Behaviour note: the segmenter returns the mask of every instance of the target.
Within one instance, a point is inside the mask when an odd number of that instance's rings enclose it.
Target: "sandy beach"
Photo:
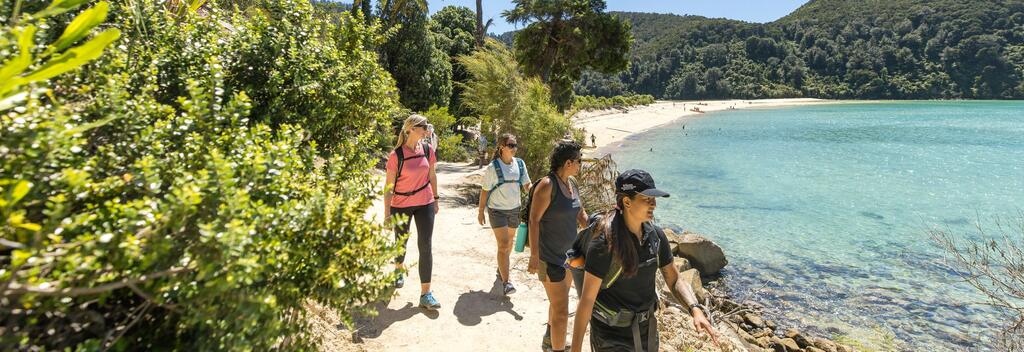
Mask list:
[[[684,123],[690,119],[702,117],[707,113],[732,109],[769,108],[833,103],[837,101],[808,98],[794,98],[788,99],[689,101],[659,101],[654,104],[622,110],[616,109],[582,112],[576,115],[573,120],[574,127],[585,129],[587,134],[586,141],[590,147],[590,134],[596,136],[596,147],[587,149],[587,156],[591,156],[605,147],[613,146],[627,137],[634,134],[640,133],[655,127],[671,123]],[[693,111],[694,107],[701,111]]]
[[[432,290],[443,307],[437,311],[427,311],[417,307],[420,289],[416,268],[418,261],[415,230],[409,240],[407,266],[410,271],[404,288],[398,289],[391,300],[377,304],[378,317],[358,319],[355,330],[345,329],[333,311],[311,304],[309,310],[315,317],[312,332],[325,339],[321,349],[327,351],[538,351],[547,319],[547,301],[542,284],[527,271],[528,252],[512,254],[511,280],[519,291],[508,297],[503,296],[495,272],[495,238],[489,226],[477,224],[476,198],[482,169],[467,163],[439,163],[437,169],[442,206],[436,218],[433,242],[433,269]],[[707,113],[721,110],[820,104],[828,101],[813,99],[779,99],[775,100],[738,100],[691,102],[662,102],[625,111],[614,110],[581,113],[573,121],[575,127],[585,129],[597,137],[597,148],[588,148],[592,152],[612,145],[630,135],[661,125],[699,117],[705,114],[687,110],[696,107]],[[720,351],[693,333],[686,313],[684,319],[662,327],[662,350],[687,349],[698,351]],[[737,334],[729,332],[727,324],[719,322],[718,329],[730,351],[745,351],[744,344]],[[383,219],[383,204],[379,199],[367,216],[379,220]],[[570,311],[575,310],[575,297],[570,300]]]

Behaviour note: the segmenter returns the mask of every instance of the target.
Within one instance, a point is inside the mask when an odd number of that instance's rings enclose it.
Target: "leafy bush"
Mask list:
[[[103,25],[125,33],[95,64],[68,75],[32,83],[33,71],[9,70],[16,67],[47,68],[46,55],[59,55],[62,44],[36,45],[32,38],[57,38],[57,32],[84,29],[62,16],[47,20],[37,14],[23,16],[15,27],[4,28],[0,44],[28,41],[12,58],[4,51],[2,74],[12,72],[27,83],[13,88],[11,96],[22,96],[0,115],[0,240],[0,310],[5,318],[0,326],[0,349],[266,350],[314,348],[314,338],[307,335],[303,305],[309,299],[338,310],[345,322],[366,303],[386,295],[392,274],[382,270],[397,251],[380,226],[366,220],[365,212],[374,199],[373,152],[395,106],[393,83],[364,45],[381,41],[374,28],[343,14],[337,25],[312,17],[307,1],[250,1],[252,8],[242,11],[207,6],[198,11],[167,12],[163,2],[152,0],[109,5],[113,21]],[[50,7],[65,10],[85,1],[55,0]],[[83,31],[104,21],[92,19]],[[82,46],[104,37],[102,32]],[[41,33],[24,36],[33,27]]]
[[[549,102],[550,96],[548,88],[539,79],[526,77],[519,69],[511,52],[501,44],[493,40],[488,40],[484,49],[479,50],[470,55],[461,57],[459,61],[465,66],[471,77],[465,87],[464,104],[481,114],[481,133],[485,133],[491,141],[496,140],[498,135],[507,132],[517,135],[519,144],[519,156],[524,159],[531,175],[542,175],[547,173],[549,167],[548,157],[555,142],[564,136],[569,129],[569,121]]]
[[[640,95],[631,95],[620,95],[611,97],[591,96],[576,96],[572,109],[579,111],[600,110],[613,108],[620,109],[635,106],[649,105],[655,102],[654,96],[644,94]]]

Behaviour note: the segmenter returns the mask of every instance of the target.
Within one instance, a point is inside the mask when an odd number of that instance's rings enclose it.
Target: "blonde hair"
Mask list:
[[[408,138],[409,131],[415,126],[420,124],[424,124],[428,122],[427,118],[425,116],[417,114],[413,114],[404,120],[403,126],[399,133],[395,147],[396,149],[401,147],[407,142]]]

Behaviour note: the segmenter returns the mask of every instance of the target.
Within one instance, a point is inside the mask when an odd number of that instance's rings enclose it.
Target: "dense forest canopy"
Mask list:
[[[630,22],[634,41],[628,70],[615,74],[585,73],[575,86],[576,94],[606,96],[631,93],[652,95],[662,99],[813,97],[825,98],[904,99],[950,98],[1005,99],[1024,97],[1024,1],[936,1],[914,0],[875,1],[814,0],[775,22],[763,24],[696,16],[619,12],[613,14]]]

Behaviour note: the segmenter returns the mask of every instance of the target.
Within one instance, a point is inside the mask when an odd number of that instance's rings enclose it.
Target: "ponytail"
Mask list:
[[[616,233],[614,225],[614,221],[624,221],[624,207],[623,200],[628,197],[633,198],[623,193],[616,193],[616,207],[601,214],[601,219],[595,226],[594,230],[596,234],[604,233],[606,242],[611,252],[613,261],[617,261],[621,264],[622,272],[624,277],[632,277],[636,275],[639,264],[638,260],[639,256],[635,243],[629,237],[630,233]]]
[[[427,118],[421,115],[417,114],[413,114],[404,120],[402,128],[399,132],[396,145],[395,146],[396,149],[401,147],[407,142],[409,130],[411,130],[414,126],[428,122]]]

